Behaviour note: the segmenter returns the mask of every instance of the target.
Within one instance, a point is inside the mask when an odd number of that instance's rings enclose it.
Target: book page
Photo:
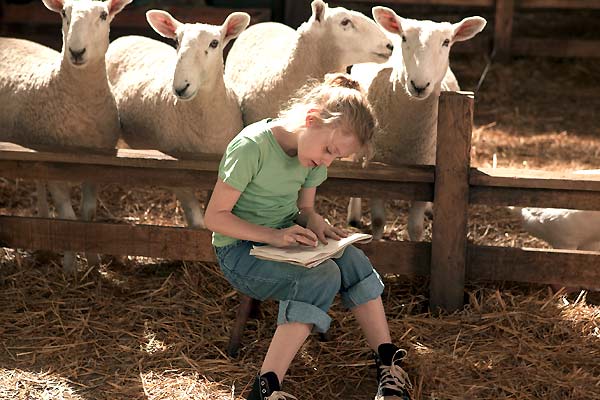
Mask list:
[[[326,259],[341,255],[342,250],[350,244],[359,242],[365,243],[371,240],[372,236],[368,234],[355,233],[339,240],[328,238],[328,245],[319,242],[317,247],[312,247],[301,245],[296,245],[283,248],[279,248],[271,246],[254,246],[250,254],[260,258],[269,260],[287,262],[308,267],[312,267],[319,264]]]

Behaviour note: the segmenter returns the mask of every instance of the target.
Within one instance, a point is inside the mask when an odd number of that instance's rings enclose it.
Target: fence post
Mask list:
[[[469,180],[471,136],[473,112],[473,92],[442,92],[439,102],[434,197],[434,216],[432,230],[430,299],[431,310],[436,312],[439,307],[451,313],[463,306],[464,285],[467,255],[467,219],[469,200]]]
[[[504,64],[510,60],[511,52],[512,33],[515,2],[512,0],[496,0],[494,36],[494,42],[495,58]]]

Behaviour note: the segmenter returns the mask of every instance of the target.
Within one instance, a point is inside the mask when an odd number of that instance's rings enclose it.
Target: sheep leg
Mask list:
[[[411,241],[421,241],[423,236],[424,226],[424,221],[425,213],[428,207],[428,202],[413,202],[410,208],[408,218],[408,231],[409,237]]]
[[[203,213],[201,209],[200,204],[194,194],[190,189],[182,188],[172,188],[173,192],[175,193],[177,198],[180,202],[184,211],[185,217],[187,222],[190,227],[197,229],[204,229],[205,227],[203,216]]]
[[[49,209],[47,195],[46,186],[44,182],[40,181],[36,181],[37,201],[37,213],[39,217],[44,218],[49,218]]]
[[[59,218],[71,220],[76,220],[76,216],[72,206],[69,187],[63,182],[49,182],[48,187],[55,205]],[[76,256],[74,252],[65,251],[63,257],[63,269],[66,274],[73,274],[75,271],[75,262]]]
[[[85,221],[91,221],[95,218],[97,207],[97,201],[98,189],[96,184],[87,182],[82,183],[81,209],[82,211],[82,219]],[[100,265],[100,255],[95,253],[85,253],[89,266],[95,266]]]
[[[348,204],[347,219],[347,225],[355,227],[361,227],[361,220],[362,212],[361,208],[362,198],[357,198],[351,197]]]
[[[384,200],[379,198],[370,199],[372,230],[373,237],[375,240],[379,240],[383,238],[383,235],[386,221]]]

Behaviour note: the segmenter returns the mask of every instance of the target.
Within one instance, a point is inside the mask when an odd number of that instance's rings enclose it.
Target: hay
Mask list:
[[[198,263],[137,263],[129,267],[115,265],[101,268],[100,273],[65,279],[57,265],[38,265],[31,256],[21,255],[19,266],[14,251],[8,250],[1,265],[0,330],[3,350],[0,354],[0,398],[131,399],[139,398],[160,399],[188,398],[201,399],[231,399],[232,389],[237,397],[247,388],[260,365],[273,332],[277,309],[275,302],[263,302],[259,319],[249,321],[239,359],[230,359],[224,353],[238,298],[215,266]],[[427,284],[425,280],[387,277],[384,297],[393,338],[409,350],[406,368],[413,381],[415,398],[461,399],[493,399],[511,397],[522,399],[590,399],[600,397],[600,308],[589,304],[584,293],[580,296],[552,295],[545,287],[486,285],[468,287],[469,305],[460,313],[435,317],[427,313]],[[353,317],[336,302],[333,308],[332,341],[320,342],[316,336],[309,338],[291,367],[284,389],[303,399],[362,399],[373,396],[375,373],[368,349]]]

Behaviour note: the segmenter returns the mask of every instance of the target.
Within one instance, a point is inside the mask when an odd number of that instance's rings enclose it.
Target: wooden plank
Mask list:
[[[24,217],[0,216],[0,247],[7,247],[40,250],[60,251],[69,250],[80,252],[89,251],[95,253],[133,255],[207,262],[216,262],[210,241],[210,231],[173,227],[101,223]],[[570,286],[594,287],[600,280],[600,268],[595,268],[600,259],[600,255],[588,252],[528,249],[519,249],[507,247],[476,246],[471,244],[468,248],[468,265],[465,276],[470,280],[488,280],[539,283],[559,283]],[[431,251],[431,243],[421,242],[377,241],[358,246],[366,253],[377,270],[385,274],[418,275],[428,276]]]
[[[596,58],[600,57],[600,40],[557,39],[547,38],[518,38],[513,41],[511,47],[512,55],[525,56],[559,57],[562,58],[567,57]]]
[[[574,190],[589,191],[593,192],[600,191],[600,171],[563,172],[539,170],[527,169],[505,168],[472,168],[470,172],[469,183],[472,186],[479,186],[521,188],[542,189]]]
[[[217,171],[221,155],[194,153],[184,153],[169,155],[156,150],[142,150],[120,149],[113,155],[90,154],[78,149],[72,149],[68,150],[55,148],[38,151],[11,143],[0,142],[0,167],[4,161],[22,161],[33,165],[47,163],[74,164],[78,166],[92,164],[100,168],[104,166],[110,166],[154,169],[158,168],[171,169],[183,169],[195,171]],[[346,161],[335,161],[328,170],[328,177],[359,179],[357,180],[376,180],[400,182],[413,182],[432,183],[434,179],[434,166],[398,166],[394,167],[378,163],[370,163],[367,168],[363,168],[357,163]]]
[[[529,9],[547,9],[551,8],[566,9],[600,9],[600,0],[520,0],[516,3],[518,8]]]
[[[471,280],[513,281],[535,283],[556,283],[568,286],[582,286],[588,288],[600,288],[600,268],[597,267],[600,261],[600,255],[596,253],[580,251],[558,250],[523,249],[507,247],[477,246],[469,246],[468,266],[467,275]]]
[[[0,246],[5,247],[32,249],[41,249],[53,251],[62,251],[66,250],[119,255],[133,255],[187,260],[216,261],[211,245],[211,232],[204,230],[197,230],[175,227],[118,224],[24,217],[0,216]]]
[[[136,225],[75,221],[27,217],[0,216],[0,247],[22,248],[31,250],[72,251],[119,255],[132,255],[209,262],[216,262],[211,243],[211,232],[206,230],[197,230],[185,228],[147,225]],[[430,247],[429,243],[393,242],[378,241],[361,246],[378,270],[383,273],[389,273],[415,275],[428,275]]]
[[[480,204],[500,206],[506,206],[510,205],[524,207],[565,208],[587,210],[600,210],[600,192],[580,191],[569,190],[569,191],[546,189],[521,189],[497,187],[472,187],[470,191],[470,197],[469,202],[472,204]]]
[[[449,92],[441,96],[439,101],[434,199],[434,215],[432,231],[430,298],[431,309],[436,311],[439,307],[451,312],[463,307],[463,300],[467,250],[467,219],[469,200],[469,175],[472,121],[473,117],[473,94],[469,92]]]
[[[495,21],[494,30],[494,46],[495,58],[501,62],[506,62],[510,59],[511,51],[511,42],[513,25],[514,7],[514,0],[496,0]]]

